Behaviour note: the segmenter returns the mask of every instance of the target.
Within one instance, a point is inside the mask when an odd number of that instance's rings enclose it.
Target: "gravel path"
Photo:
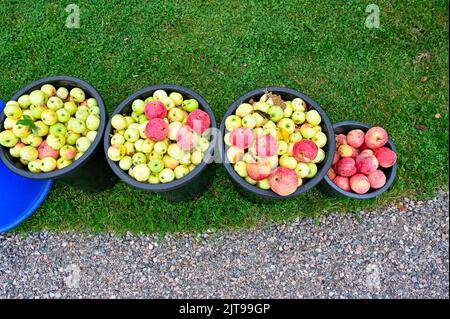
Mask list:
[[[268,226],[254,230],[203,234],[198,241],[189,236],[167,236],[159,245],[155,236],[126,236],[121,238],[111,235],[96,236],[67,233],[32,233],[25,237],[16,234],[0,235],[0,298],[65,298],[94,297],[98,298],[141,297],[190,297],[194,298],[215,297],[372,298],[448,298],[449,290],[449,194],[441,190],[433,200],[413,202],[407,199],[386,209],[361,214],[361,220],[357,221],[354,216],[333,214],[323,218],[319,227],[306,218],[293,222]]]

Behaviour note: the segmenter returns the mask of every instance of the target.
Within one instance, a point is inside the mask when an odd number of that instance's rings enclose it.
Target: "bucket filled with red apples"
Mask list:
[[[106,164],[106,160],[102,148],[98,147],[101,143],[107,119],[106,109],[102,98],[96,89],[86,82],[78,78],[65,76],[54,76],[38,80],[30,84],[18,92],[9,100],[0,116],[0,158],[7,167],[15,173],[24,177],[39,180],[56,180],[87,191],[100,191],[113,186],[116,182],[116,177]]]
[[[133,94],[123,101],[116,109],[107,125],[104,140],[104,150],[111,168],[121,180],[136,188],[157,193],[171,200],[186,200],[199,196],[207,190],[214,177],[213,157],[217,131],[215,117],[207,101],[199,94],[187,88],[176,85],[155,85],[143,89]]]
[[[225,168],[239,190],[251,198],[273,200],[295,197],[315,187],[323,178],[331,166],[335,151],[335,137],[332,125],[324,110],[313,100],[304,94],[293,89],[282,87],[267,87],[252,91],[242,96],[233,103],[225,114],[220,127],[222,138],[221,144],[222,160]]]
[[[384,128],[354,121],[346,121],[334,124],[334,129],[336,141],[336,152],[333,160],[332,165],[327,174],[318,186],[321,191],[329,195],[336,196],[343,196],[358,199],[367,199],[377,197],[389,189],[393,184],[397,175],[397,159],[396,148],[392,140],[388,137],[388,133]]]

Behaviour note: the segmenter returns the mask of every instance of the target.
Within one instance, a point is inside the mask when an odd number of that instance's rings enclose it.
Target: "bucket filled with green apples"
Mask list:
[[[29,85],[21,90],[11,98],[0,116],[0,158],[11,171],[22,176],[33,179],[50,179],[60,181],[87,191],[100,191],[115,185],[116,178],[106,163],[103,151],[99,146],[102,140],[107,118],[105,106],[102,98],[96,89],[86,82],[77,78],[64,76],[56,76],[41,79]]]
[[[233,103],[226,113],[220,126],[223,163],[227,171],[239,189],[245,194],[255,199],[263,199],[274,200],[295,197],[315,187],[326,174],[332,163],[335,151],[335,138],[332,125],[324,110],[313,100],[304,94],[293,89],[282,87],[269,87],[254,90],[242,96]]]
[[[104,140],[104,150],[111,168],[121,180],[136,188],[158,193],[171,200],[186,200],[200,195],[206,191],[213,179],[214,169],[213,162],[214,145],[216,138],[216,123],[214,115],[207,101],[199,94],[187,88],[176,85],[155,85],[143,89],[131,95],[118,106],[107,125]]]

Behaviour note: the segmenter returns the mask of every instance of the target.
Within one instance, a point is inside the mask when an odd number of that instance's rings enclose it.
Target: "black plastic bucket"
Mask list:
[[[158,193],[162,196],[170,200],[179,201],[191,199],[199,196],[208,189],[213,180],[215,171],[215,164],[213,163],[214,147],[217,137],[217,126],[214,114],[206,100],[199,94],[189,89],[182,86],[169,84],[161,84],[147,87],[136,92],[125,99],[115,110],[111,117],[115,115],[124,113],[131,114],[133,101],[137,99],[144,100],[152,95],[158,89],[169,91],[178,92],[186,99],[196,99],[199,104],[199,108],[208,113],[211,121],[211,128],[210,145],[204,156],[203,161],[191,172],[181,179],[167,183],[155,184],[151,184],[140,182],[134,179],[126,172],[122,170],[116,162],[112,161],[107,157],[107,161],[114,172],[121,180],[134,187],[144,190]],[[108,121],[104,138],[104,153],[107,154],[108,149],[111,145],[110,140],[110,135],[113,131],[111,121]]]
[[[325,175],[322,181],[318,184],[317,188],[324,193],[331,196],[342,196],[357,199],[367,199],[374,198],[379,196],[392,187],[397,175],[398,166],[396,162],[392,167],[382,169],[386,177],[386,184],[381,188],[376,190],[372,189],[367,193],[361,194],[350,192],[344,190],[335,184]],[[367,124],[355,121],[345,121],[337,123],[333,126],[335,134],[345,134],[354,129],[360,129],[366,133],[372,126]],[[396,147],[392,140],[389,138],[387,143],[385,146],[396,152]]]
[[[220,142],[219,140],[223,164],[225,168],[240,192],[255,201],[269,201],[285,199],[295,197],[310,190],[315,187],[326,174],[331,166],[335,152],[335,136],[333,132],[332,124],[325,112],[316,102],[306,95],[293,89],[284,87],[267,87],[256,89],[247,93],[240,97],[229,107],[222,120],[220,127],[221,136],[224,136],[226,132],[225,125],[225,121],[228,116],[234,114],[237,108],[240,104],[245,103],[252,99],[258,100],[264,94],[268,92],[272,92],[279,95],[285,100],[291,100],[298,97],[304,100],[308,106],[307,110],[316,109],[322,118],[322,130],[327,136],[327,143],[323,149],[327,155],[322,163],[317,164],[318,168],[317,174],[314,177],[298,188],[296,192],[287,196],[281,196],[270,190],[265,190],[250,184],[237,174],[232,165],[226,158],[226,151],[227,147],[222,139]]]
[[[91,97],[97,99],[100,110],[100,124],[96,138],[90,147],[81,158],[65,168],[51,172],[45,173],[33,173],[25,169],[20,168],[16,159],[11,156],[6,148],[0,146],[0,158],[7,167],[16,174],[32,179],[45,180],[51,179],[87,191],[94,192],[98,192],[114,186],[118,180],[107,164],[103,150],[99,146],[102,140],[107,120],[107,115],[105,105],[103,99],[96,89],[86,82],[78,78],[66,76],[52,76],[35,81],[24,88],[14,95],[11,99],[16,101],[21,96],[29,93],[34,90],[39,89],[45,84],[51,84],[56,87],[64,86],[69,89],[76,87],[83,89],[87,97]],[[0,121],[2,129],[6,117],[4,113],[0,114]]]

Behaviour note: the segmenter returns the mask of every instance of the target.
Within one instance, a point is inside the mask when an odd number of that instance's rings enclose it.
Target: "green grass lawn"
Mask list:
[[[250,227],[268,221],[286,220],[301,216],[315,217],[332,211],[355,212],[380,206],[404,196],[419,197],[431,196],[437,187],[448,187],[448,102],[448,1],[377,1],[381,12],[379,29],[365,28],[367,2],[355,0],[343,1],[303,1],[291,0],[263,1],[219,0],[201,1],[74,0],[68,1],[44,0],[29,1],[9,0],[0,3],[0,97],[7,99],[25,85],[39,78],[52,75],[72,75],[86,80],[96,87],[102,95],[110,112],[131,93],[146,86],[161,83],[176,83],[196,90],[209,101],[219,122],[230,104],[238,97],[251,89],[272,85],[288,86],[306,93],[322,105],[332,121],[356,120],[385,127],[396,144],[399,152],[399,176],[393,189],[378,199],[363,201],[327,197],[315,190],[294,199],[272,204],[255,204],[240,196],[223,168],[217,169],[214,185],[199,199],[184,203],[172,203],[154,194],[136,190],[123,183],[108,191],[93,196],[57,183],[38,212],[21,226],[21,230],[57,230],[133,232],[192,232],[231,227]],[[81,29],[65,28],[66,13],[63,8],[70,3],[77,3],[81,10]]]

